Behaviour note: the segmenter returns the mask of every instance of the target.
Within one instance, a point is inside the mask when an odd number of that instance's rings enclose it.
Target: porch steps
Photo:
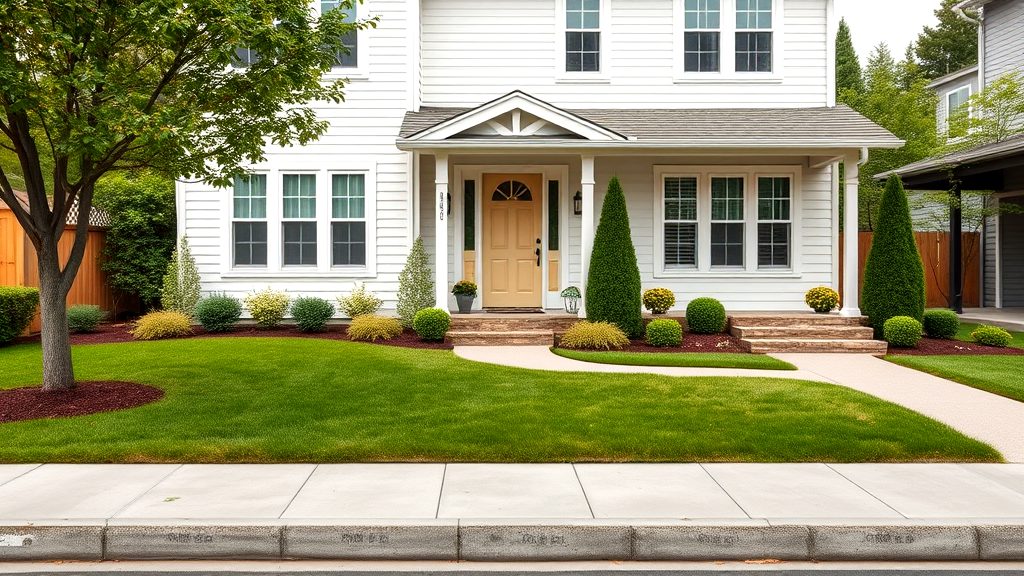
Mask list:
[[[448,338],[454,346],[554,346],[554,330],[525,330],[503,331],[481,331],[451,330],[448,334]]]
[[[734,315],[730,317],[730,334],[740,339],[741,346],[753,353],[815,352],[836,353],[855,353],[883,355],[887,352],[887,343],[873,340],[874,334],[873,329],[863,325],[863,318],[849,318],[835,315],[795,314],[766,315]]]

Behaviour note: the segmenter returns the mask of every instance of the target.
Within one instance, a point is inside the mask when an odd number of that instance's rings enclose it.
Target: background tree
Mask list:
[[[934,27],[925,27],[917,38],[915,51],[925,77],[932,80],[973,65],[977,63],[978,51],[977,25],[963,19],[952,10],[962,0],[942,0],[941,6],[934,11],[939,23]],[[976,12],[967,11],[967,15],[973,18],[977,17]]]
[[[1018,135],[1024,133],[1024,75],[1018,72],[1010,72],[999,77],[981,91],[971,96],[965,105],[949,117],[949,135],[956,137],[947,143],[947,148],[951,150],[964,149],[1003,141]]]
[[[864,91],[864,84],[862,68],[857,54],[853,44],[851,31],[846,21],[841,19],[837,36],[835,57],[836,61],[836,94],[839,101],[849,103],[849,100]]]
[[[617,177],[613,177],[609,183],[594,241],[585,294],[587,319],[594,322],[603,321],[614,323],[628,335],[635,338],[643,335],[644,329],[641,307],[641,282],[634,245],[632,241],[628,213],[624,193]]]
[[[150,166],[173,177],[190,176],[215,185],[228,185],[231,176],[264,159],[264,145],[305,144],[318,138],[328,127],[308,105],[312,102],[340,102],[343,98],[343,82],[323,82],[322,75],[331,69],[345,34],[367,24],[346,23],[341,9],[317,17],[305,0],[6,0],[0,3],[0,146],[17,156],[21,182],[31,204],[26,211],[14,199],[13,185],[6,169],[0,169],[0,198],[10,205],[37,252],[41,292],[43,389],[52,391],[72,388],[74,377],[65,308],[66,297],[82,261],[96,182],[110,171]],[[56,251],[70,208],[79,204],[75,243],[65,264]],[[235,48],[244,45],[258,57],[242,69]],[[52,158],[52,171],[43,172]]]

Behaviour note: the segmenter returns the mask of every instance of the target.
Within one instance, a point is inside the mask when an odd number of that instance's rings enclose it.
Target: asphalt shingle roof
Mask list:
[[[892,175],[898,175],[902,177],[920,175],[938,171],[944,171],[948,168],[1000,159],[1024,154],[1024,133],[1000,142],[985,145],[940,156],[925,159],[888,172],[879,174],[874,178],[885,179]]]

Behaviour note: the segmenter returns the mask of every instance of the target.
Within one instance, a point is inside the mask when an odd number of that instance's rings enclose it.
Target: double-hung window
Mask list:
[[[951,133],[951,128],[955,131],[962,126],[955,126],[957,116],[964,113],[969,99],[971,95],[971,86],[964,86],[946,94],[945,98],[946,111],[945,109],[944,128],[950,137],[956,137],[965,136],[961,133]],[[968,114],[970,109],[967,109]]]
[[[741,177],[712,177],[711,182],[711,267],[735,267],[742,268],[744,264],[744,188],[745,180]]]
[[[772,72],[773,46],[772,20],[773,16],[772,4],[773,0],[736,0],[735,72]]]
[[[602,0],[565,0],[566,12],[566,29],[565,36],[566,58],[566,72],[599,72],[601,56],[601,6]]]
[[[664,236],[665,240],[664,249],[665,268],[693,268],[697,267],[698,231],[698,177],[686,177],[666,176],[663,181]]]
[[[364,174],[332,174],[332,220],[331,224],[332,246],[332,266],[366,266],[366,195]]]
[[[684,71],[689,72],[719,72],[721,56],[721,0],[684,0]]]
[[[354,68],[358,66],[358,31],[354,30],[342,36],[342,43],[345,50],[338,50],[335,55],[335,67],[342,68]],[[342,0],[322,0],[320,4],[321,8],[321,14],[325,14],[335,9],[340,10],[344,13],[344,20],[347,22],[356,22],[357,16],[357,8],[358,2],[354,0],[350,5],[345,4]]]
[[[317,266],[316,178],[315,174],[285,174],[282,181],[283,203],[282,222],[283,256],[282,262],[284,266]]]
[[[259,56],[256,50],[252,48],[242,46],[244,47],[236,47],[234,57],[231,61],[231,65],[233,68],[240,69],[248,68],[259,61]]]
[[[234,178],[232,212],[232,245],[234,266],[267,266],[267,178],[265,174],[242,175]]]
[[[758,268],[791,268],[792,218],[792,200],[791,179],[787,177],[759,177],[757,203]]]

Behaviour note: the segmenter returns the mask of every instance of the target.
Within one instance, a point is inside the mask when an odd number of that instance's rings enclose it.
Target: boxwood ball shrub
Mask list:
[[[37,288],[0,286],[0,345],[8,343],[12,341],[23,333],[29,325],[34,315],[39,302],[39,292]]]
[[[629,338],[618,326],[609,322],[600,322],[582,321],[574,324],[563,334],[559,342],[559,346],[570,349],[593,350],[616,350],[624,348],[630,344]]]
[[[414,317],[413,328],[423,340],[432,341],[443,341],[451,323],[451,318],[447,312],[439,308],[427,308],[418,312]]]
[[[681,346],[683,334],[682,327],[678,321],[670,319],[659,319],[649,322],[646,328],[646,341],[649,345],[659,347],[664,347]]]
[[[641,305],[641,282],[634,245],[631,238],[629,218],[624,193],[618,178],[613,177],[609,183],[594,241],[589,269],[588,281],[584,291],[587,319],[596,322],[602,321],[614,323],[630,336],[640,338],[644,333]]]
[[[378,340],[389,340],[401,335],[404,329],[400,322],[397,318],[387,317],[371,314],[365,314],[353,318],[347,332],[351,340],[374,342]]]
[[[828,313],[834,310],[838,307],[840,300],[839,293],[829,287],[821,286],[810,289],[805,295],[805,301],[816,313]]]
[[[95,331],[105,316],[105,312],[95,305],[82,305],[71,306],[67,311],[68,324],[70,333],[86,333]]]
[[[203,299],[196,305],[195,312],[196,319],[208,332],[217,333],[230,331],[238,321],[242,312],[241,302],[236,298],[225,295],[214,295]]]
[[[727,319],[725,308],[718,300],[708,297],[694,299],[688,304],[686,312],[687,325],[690,332],[697,334],[718,334],[725,330]]]
[[[1001,328],[993,326],[980,326],[971,333],[971,336],[974,341],[985,346],[1002,347],[1008,347],[1012,340],[1012,335],[1007,331]]]
[[[189,317],[179,311],[155,311],[147,314],[137,320],[132,330],[133,337],[138,340],[153,340],[188,336],[192,334],[191,321]]]
[[[272,328],[277,326],[281,323],[289,308],[291,298],[285,293],[268,288],[262,291],[255,292],[246,296],[244,303],[254,321],[262,328]]]
[[[338,297],[339,309],[346,317],[354,319],[359,316],[367,314],[376,314],[382,305],[382,300],[371,291],[366,288],[365,284],[361,284],[356,286],[349,296]]]
[[[924,331],[929,337],[939,339],[953,339],[957,334],[960,327],[960,320],[957,314],[950,310],[929,310],[924,313],[923,322]]]
[[[922,337],[923,329],[922,323],[914,318],[906,316],[896,316],[886,321],[883,327],[883,334],[884,340],[893,346],[901,348],[915,348]]]
[[[335,315],[335,308],[331,303],[324,299],[316,297],[302,297],[296,299],[291,306],[291,314],[299,330],[303,332],[320,332],[324,331],[326,324]]]
[[[674,293],[670,290],[665,288],[654,288],[648,290],[643,293],[642,300],[644,307],[653,314],[664,314],[674,306],[676,301]]]

